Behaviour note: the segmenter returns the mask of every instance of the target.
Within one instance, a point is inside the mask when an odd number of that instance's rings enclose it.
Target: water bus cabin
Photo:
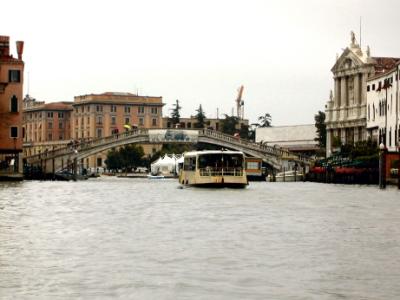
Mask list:
[[[261,158],[253,157],[246,157],[245,159],[246,167],[246,171],[247,177],[249,181],[266,181],[266,175],[267,177],[266,169],[267,168],[263,167],[263,162]]]
[[[235,151],[209,150],[211,151],[198,151],[188,152],[184,154],[184,159],[183,168],[180,172],[179,180],[180,184],[198,186],[223,187],[237,187],[242,188],[249,184],[248,183],[245,168],[245,158],[243,152]]]

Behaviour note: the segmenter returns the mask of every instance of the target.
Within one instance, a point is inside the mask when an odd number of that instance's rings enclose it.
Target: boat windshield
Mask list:
[[[198,168],[201,169],[207,168],[216,169],[231,169],[229,168],[239,169],[243,167],[243,155],[238,153],[239,154],[225,154],[217,153],[215,154],[203,154],[198,157]]]

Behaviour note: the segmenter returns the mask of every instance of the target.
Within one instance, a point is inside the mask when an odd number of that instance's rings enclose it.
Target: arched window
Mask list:
[[[18,112],[18,99],[14,94],[13,97],[11,99],[10,111],[13,112]]]

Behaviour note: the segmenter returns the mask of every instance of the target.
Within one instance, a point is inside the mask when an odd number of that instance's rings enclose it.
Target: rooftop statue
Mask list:
[[[351,44],[354,45],[356,44],[356,41],[355,34],[352,30],[350,34],[351,34]]]

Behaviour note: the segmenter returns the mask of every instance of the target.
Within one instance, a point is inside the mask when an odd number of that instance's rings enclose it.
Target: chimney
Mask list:
[[[23,52],[24,42],[22,41],[16,41],[16,45],[17,49],[18,57],[19,60],[22,60],[22,56]]]
[[[9,37],[7,36],[0,36],[0,57],[9,57]]]

